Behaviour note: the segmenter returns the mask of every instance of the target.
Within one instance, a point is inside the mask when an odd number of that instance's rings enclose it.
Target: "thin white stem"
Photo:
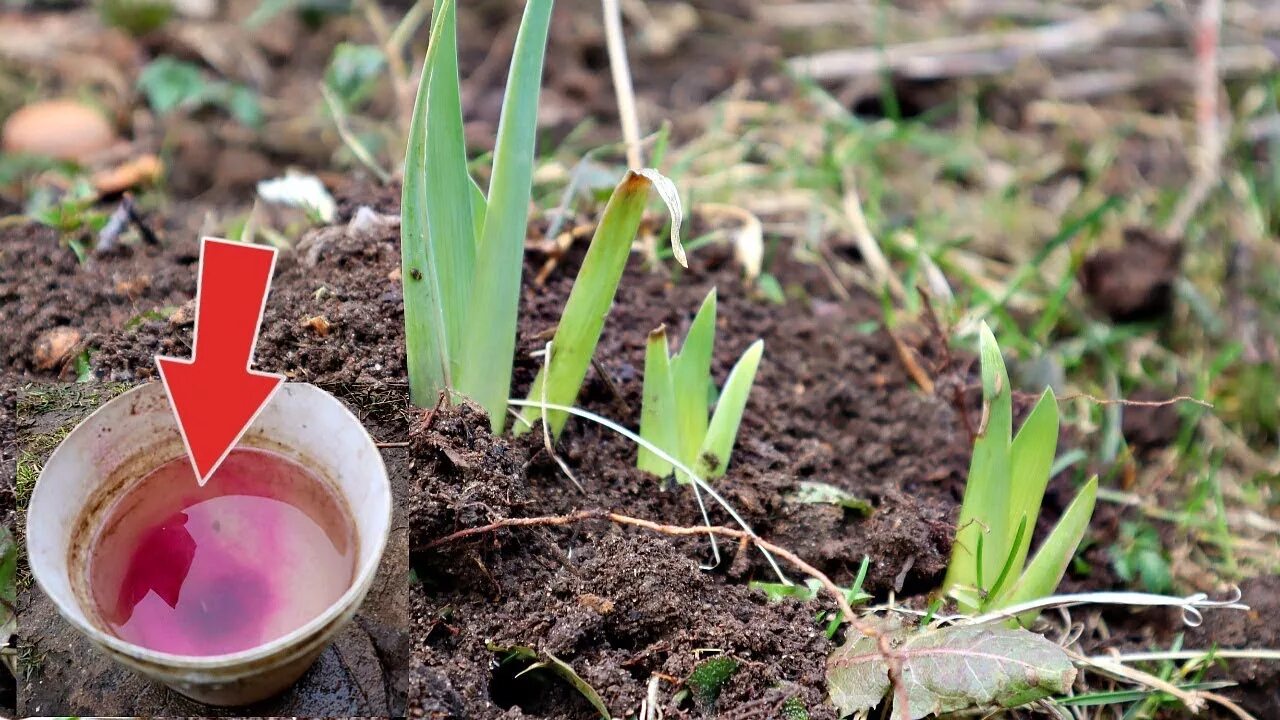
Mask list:
[[[1195,57],[1195,115],[1198,142],[1191,159],[1193,168],[1193,178],[1189,188],[1181,198],[1166,229],[1167,233],[1175,237],[1181,236],[1193,215],[1219,181],[1224,139],[1222,131],[1219,104],[1220,82],[1219,60],[1220,30],[1223,0],[1202,0],[1193,32]]]
[[[1280,661],[1280,649],[1240,649],[1236,650],[1202,650],[1158,651],[1092,656],[1090,660],[1126,663],[1170,661],[1199,661],[1221,659],[1250,659]]]
[[[586,493],[584,486],[580,483],[567,464],[555,450],[550,431],[547,413],[543,412],[540,416],[545,449],[564,473],[582,493]],[[545,345],[543,373],[545,377],[550,377],[550,366],[553,354],[553,341],[549,340]],[[540,399],[545,405],[548,381],[541,384]]]
[[[624,38],[621,12],[618,0],[602,0],[606,40],[612,78],[619,109],[619,117],[626,146],[627,160],[629,168],[634,170],[643,167],[643,159],[641,153],[640,132],[634,92]]]
[[[1137,592],[1100,592],[1057,595],[1021,603],[971,618],[960,620],[957,625],[978,625],[1001,621],[1016,617],[1024,613],[1058,607],[1065,607],[1087,604],[1104,604],[1148,607],[1161,606],[1180,607],[1183,611],[1183,622],[1192,627],[1199,626],[1203,619],[1201,609],[1225,609],[1248,610],[1250,606],[1240,603],[1240,594],[1237,588],[1229,599],[1218,601],[1209,600],[1206,594],[1200,593],[1184,597],[1170,596]]]

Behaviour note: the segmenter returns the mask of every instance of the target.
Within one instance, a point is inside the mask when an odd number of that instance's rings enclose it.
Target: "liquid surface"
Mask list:
[[[203,488],[198,485],[187,457],[178,458],[154,470],[113,506],[89,552],[89,583],[102,621],[119,638],[160,652],[204,656],[242,651],[286,635],[321,614],[352,585],[357,554],[353,525],[345,505],[326,484],[302,466],[279,454],[253,449],[233,450]]]

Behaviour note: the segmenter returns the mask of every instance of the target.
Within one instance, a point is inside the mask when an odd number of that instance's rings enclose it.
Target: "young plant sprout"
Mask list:
[[[749,346],[732,369],[710,418],[707,412],[715,389],[711,374],[711,362],[715,336],[716,294],[714,288],[707,296],[696,315],[679,353],[670,356],[666,330],[662,326],[650,333],[646,350],[640,435],[644,438],[709,479],[723,475],[727,468],[740,423],[763,351],[763,340],[757,340]],[[665,477],[673,471],[673,465],[642,447],[636,464],[640,469]]]
[[[1089,524],[1096,497],[1097,477],[1089,479],[1029,563],[1026,559],[1055,456],[1059,426],[1057,402],[1052,390],[1047,388],[1016,435],[1012,437],[1012,406],[1010,381],[997,342],[985,323],[980,329],[980,354],[985,413],[983,426],[975,443],[954,546],[943,589],[967,612],[988,612],[1052,594],[1061,580]]]
[[[469,396],[486,410],[495,433],[504,428],[510,388],[527,217],[531,194],[538,100],[552,0],[529,0],[519,27],[501,112],[487,197],[468,172],[460,98],[455,0],[438,2],[409,134],[402,195],[402,251],[407,359],[411,398],[416,405],[431,406],[443,392]],[[680,217],[678,198],[670,181],[653,170],[629,171],[610,198],[554,338],[551,355],[530,397],[552,404],[573,404],[617,287],[651,187],[656,187],[672,211],[672,242],[677,258],[684,262],[678,239]],[[567,416],[552,412],[549,422],[557,435]],[[532,422],[540,413],[526,409],[525,420]]]

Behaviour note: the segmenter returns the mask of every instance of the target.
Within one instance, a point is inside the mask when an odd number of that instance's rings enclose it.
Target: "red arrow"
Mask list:
[[[200,486],[205,484],[285,379],[282,375],[249,370],[276,258],[276,249],[205,237],[202,241],[192,359],[156,356],[156,362]]]

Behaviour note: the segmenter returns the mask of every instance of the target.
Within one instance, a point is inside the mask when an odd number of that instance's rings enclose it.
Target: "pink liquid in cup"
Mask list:
[[[196,656],[218,655],[246,650],[284,636],[318,616],[347,591],[354,579],[357,547],[352,519],[342,499],[308,469],[281,455],[257,449],[235,449],[203,488],[199,486],[185,456],[159,466],[113,505],[90,550],[89,582],[99,615],[109,631],[124,640],[160,652]]]

